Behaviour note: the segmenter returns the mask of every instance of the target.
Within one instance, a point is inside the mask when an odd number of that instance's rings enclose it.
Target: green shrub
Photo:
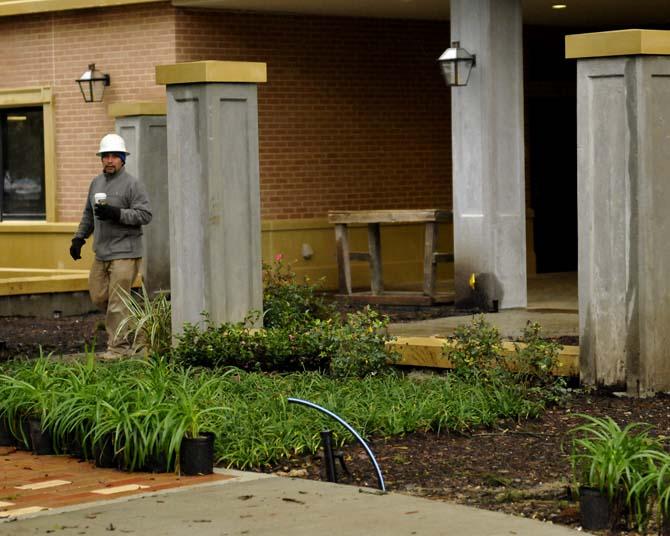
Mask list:
[[[284,329],[298,327],[315,319],[326,319],[334,314],[334,308],[319,294],[322,282],[313,283],[306,277],[302,283],[298,282],[296,274],[292,271],[291,266],[283,263],[282,254],[277,254],[272,263],[263,265],[263,323],[266,328],[278,327]]]
[[[183,366],[201,366],[206,367],[235,366],[245,370],[263,370],[261,365],[264,349],[262,332],[250,328],[246,322],[234,323],[226,323],[218,325],[212,322],[207,315],[203,315],[203,328],[196,324],[184,323],[182,334],[177,336],[178,343],[173,352],[174,359]]]
[[[388,334],[387,327],[389,322],[387,317],[383,317],[377,312],[367,307],[361,311],[348,314],[345,321],[337,322],[330,320],[318,323],[317,327],[321,333],[323,351],[330,359],[330,372],[332,376],[340,378],[357,377],[361,378],[382,373],[389,370],[389,364],[397,361],[399,356],[396,352],[388,349],[386,343],[392,339]]]
[[[386,343],[391,339],[386,330],[388,319],[380,316],[376,311],[367,308],[362,311],[350,314],[343,320],[336,317],[325,320],[314,319],[301,325],[293,324],[286,327],[271,327],[261,330],[250,328],[247,322],[215,325],[206,316],[202,327],[190,324],[185,325],[183,333],[177,337],[178,343],[173,353],[175,360],[185,366],[226,367],[232,366],[248,371],[285,372],[308,371],[329,371],[334,377],[361,377],[377,374],[389,369],[389,362],[396,360],[396,354],[386,350]]]
[[[556,382],[553,372],[557,366],[559,353],[562,347],[558,343],[541,337],[541,326],[537,323],[529,321],[523,331],[522,339],[523,345],[515,344],[515,354],[512,358],[513,368],[520,380],[529,384],[544,386]]]
[[[502,340],[498,329],[486,321],[482,314],[473,318],[470,324],[458,326],[455,331],[450,344],[445,345],[444,354],[451,362],[456,374],[466,378],[479,377],[487,377],[498,374],[507,369],[506,363],[503,354]]]
[[[563,379],[555,376],[553,372],[557,365],[561,346],[554,342],[541,337],[541,328],[539,324],[530,322],[525,326],[520,343],[514,343],[514,355],[505,356],[501,337],[498,329],[486,321],[482,314],[473,318],[470,324],[457,327],[449,343],[444,346],[444,355],[450,359],[456,374],[465,379],[484,381],[499,379],[520,385],[546,401],[556,402],[563,397],[565,383]]]

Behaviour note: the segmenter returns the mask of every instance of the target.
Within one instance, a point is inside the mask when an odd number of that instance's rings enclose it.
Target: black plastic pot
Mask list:
[[[659,534],[662,536],[670,536],[670,516],[662,514],[659,527]]]
[[[156,473],[165,473],[169,471],[169,466],[166,454],[164,453],[160,453],[158,454],[153,454],[148,457],[142,470],[147,472]]]
[[[17,450],[27,451],[31,451],[30,438],[30,422],[28,416],[20,418],[19,425],[20,427],[18,431],[18,435],[16,437],[17,442],[16,444]]]
[[[70,433],[66,435],[64,442],[64,449],[67,455],[79,459],[85,459],[84,450],[81,441],[76,433]]]
[[[602,492],[598,488],[584,487],[580,487],[579,495],[580,503],[580,515],[582,527],[587,530],[599,530],[609,528],[612,524],[614,518],[612,505],[606,493]]]
[[[183,438],[180,451],[180,470],[181,474],[189,476],[212,474],[213,470],[214,454],[214,435],[207,435],[194,438]]]
[[[4,417],[0,418],[0,446],[15,446],[17,442],[16,438],[14,436],[11,432],[9,426],[9,421],[5,415]]]
[[[49,455],[54,453],[51,433],[47,430],[43,429],[40,418],[29,418],[30,434],[30,440],[33,453],[37,455]]]
[[[108,435],[100,443],[95,445],[93,449],[93,453],[96,467],[103,468],[118,468],[118,462],[114,445],[114,439],[112,435]]]

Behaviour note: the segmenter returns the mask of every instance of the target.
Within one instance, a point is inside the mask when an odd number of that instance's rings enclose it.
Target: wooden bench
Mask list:
[[[380,210],[358,211],[332,211],[328,213],[329,222],[335,225],[339,290],[341,294],[352,296],[350,260],[369,261],[371,272],[371,296],[381,296],[384,292],[381,256],[380,224],[398,223],[402,224],[415,223],[424,223],[425,230],[423,280],[423,295],[432,302],[436,296],[435,288],[436,268],[438,262],[453,262],[453,253],[440,253],[436,251],[439,223],[452,221],[452,212],[440,209],[423,209],[419,210]],[[349,224],[367,224],[369,252],[349,252],[348,229]]]

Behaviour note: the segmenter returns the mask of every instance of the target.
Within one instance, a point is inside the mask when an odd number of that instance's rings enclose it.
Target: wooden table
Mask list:
[[[371,272],[371,292],[374,297],[384,293],[381,257],[380,224],[399,223],[403,224],[414,223],[424,223],[425,230],[423,280],[423,295],[433,299],[435,295],[435,287],[436,267],[438,262],[453,262],[453,253],[440,253],[436,251],[439,223],[452,221],[452,211],[440,209],[423,209],[419,210],[380,210],[358,211],[332,211],[328,213],[329,222],[335,225],[339,289],[341,294],[352,295],[350,260],[369,261]],[[348,229],[349,224],[367,224],[369,252],[349,252]]]

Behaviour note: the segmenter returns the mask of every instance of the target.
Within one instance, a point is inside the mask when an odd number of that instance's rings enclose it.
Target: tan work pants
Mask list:
[[[132,352],[127,328],[119,333],[119,326],[124,318],[128,315],[128,311],[122,300],[119,288],[129,293],[133,282],[139,273],[141,262],[141,258],[136,259],[120,259],[109,261],[102,261],[95,259],[91,268],[89,276],[89,288],[91,300],[102,312],[106,313],[105,325],[108,336],[108,351],[116,354],[127,355]]]

